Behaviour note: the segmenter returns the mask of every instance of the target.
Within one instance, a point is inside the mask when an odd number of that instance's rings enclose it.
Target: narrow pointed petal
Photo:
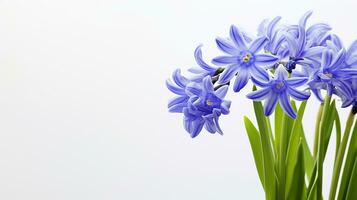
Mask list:
[[[257,79],[256,79],[253,77],[251,77],[252,82],[256,85],[260,87],[265,87],[269,86],[269,82],[267,80],[267,82]]]
[[[333,53],[331,50],[327,50],[323,51],[322,55],[321,66],[324,68],[329,67],[332,61],[332,57]]]
[[[284,35],[286,40],[288,44],[289,51],[289,55],[293,57],[297,57],[299,56],[298,53],[299,53],[298,51],[299,47],[297,42],[296,40],[291,34],[287,33],[285,34]]]
[[[178,69],[176,70],[175,70],[172,76],[172,77],[174,81],[177,85],[178,86],[182,88],[186,87],[184,86],[188,84],[189,80],[181,75],[181,71],[182,70]]]
[[[286,69],[281,65],[280,64],[278,68],[277,68],[275,72],[275,76],[276,76],[278,80],[286,80],[288,77],[288,73]]]
[[[330,65],[332,70],[335,70],[341,67],[341,65],[345,60],[345,54],[346,56],[345,52],[346,53],[345,49],[341,49],[333,60]]]
[[[264,114],[267,116],[271,115],[275,109],[276,106],[278,101],[278,96],[275,94],[273,94],[269,97],[271,98],[266,99],[264,106]]]
[[[202,129],[204,124],[203,120],[199,119],[192,121],[190,125],[190,130],[189,132],[192,138],[194,138],[200,133]]]
[[[232,25],[230,29],[230,36],[233,41],[239,49],[243,50],[247,50],[248,49],[243,36],[241,32],[238,29],[238,28],[233,25]]]
[[[203,80],[203,84],[205,91],[212,92],[210,91],[214,91],[214,89],[211,77],[210,76],[206,76]]]
[[[260,67],[253,65],[248,69],[250,69],[250,73],[254,78],[259,79],[266,81],[269,81],[269,75],[267,71],[267,70],[264,69]]]
[[[231,44],[227,41],[226,40],[221,38],[217,38],[216,41],[218,48],[224,52],[228,54],[234,55],[238,55],[239,53],[239,52],[235,46]]]
[[[310,57],[317,56],[321,55],[323,51],[326,47],[320,46],[314,46],[316,47],[312,47],[304,51],[303,55],[301,56],[306,57]]]
[[[309,11],[305,13],[301,18],[299,22],[299,25],[304,28],[306,27],[306,23],[308,19],[312,14],[312,11]]]
[[[258,66],[268,68],[274,65],[278,62],[279,58],[271,55],[265,54],[259,54],[255,55],[255,65]]]
[[[292,106],[291,105],[288,95],[286,93],[282,93],[279,97],[279,101],[282,108],[287,115],[294,119],[296,118],[296,114]]]
[[[247,69],[241,69],[237,75],[233,86],[233,90],[236,92],[238,92],[247,84],[250,77],[249,73]]]
[[[217,132],[217,130],[213,120],[211,116],[209,117],[204,117],[205,121],[205,122],[204,126],[207,131],[211,133],[213,133]]]
[[[226,85],[221,87],[215,91],[215,94],[218,98],[223,99],[226,95],[228,91],[228,85]]]
[[[267,33],[268,37],[272,38],[271,37],[273,36],[273,32],[276,25],[281,19],[281,18],[282,17],[278,16],[274,18],[269,24],[267,28]]]
[[[181,95],[185,94],[185,93],[184,89],[178,87],[173,84],[170,80],[166,80],[166,85],[168,89],[172,92],[176,94]]]
[[[254,91],[248,94],[247,97],[249,99],[251,99],[256,101],[260,101],[264,99],[268,96],[270,95],[271,91],[272,91],[270,87],[265,88],[260,90]]]
[[[188,96],[177,96],[169,100],[168,105],[168,107],[170,107],[176,104],[182,103],[184,102],[186,103],[188,99]]]
[[[202,90],[200,88],[198,84],[196,83],[191,83],[187,85],[185,89],[185,94],[188,93],[186,94],[193,95],[200,95]]]
[[[231,105],[231,101],[225,100],[224,100],[221,105],[221,110],[222,114],[226,115],[229,114],[229,109]]]
[[[168,108],[168,111],[172,113],[182,113],[184,108],[187,107],[187,102],[182,102],[184,103],[178,103],[173,105]]]
[[[235,56],[217,56],[219,57],[215,57],[212,61],[214,64],[219,65],[224,65],[236,63],[238,62],[238,58]]]
[[[202,68],[207,71],[215,71],[216,69],[216,68],[209,65],[204,61],[203,62],[202,56],[201,45],[197,47],[194,54],[195,58],[196,61],[198,65]]]
[[[310,93],[302,91],[296,90],[295,88],[291,87],[290,86],[289,91],[288,89],[290,95],[295,99],[301,101],[307,100],[310,96]]]
[[[308,78],[306,77],[292,77],[294,78],[290,78],[287,80],[286,81],[289,86],[296,87],[300,86],[304,84],[308,81]]]
[[[238,71],[239,70],[239,66],[235,65],[229,65],[229,66],[225,68],[225,69],[220,76],[218,82],[220,84],[224,84],[230,81],[235,75]]]
[[[258,38],[252,42],[249,48],[249,51],[253,53],[253,54],[259,51],[263,48],[264,48],[264,47],[268,41],[268,38],[266,36],[262,36]]]

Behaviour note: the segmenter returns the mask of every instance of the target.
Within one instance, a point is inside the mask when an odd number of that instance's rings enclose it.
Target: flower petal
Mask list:
[[[300,101],[304,101],[308,99],[310,97],[310,93],[302,91],[297,90],[294,88],[293,87],[289,87],[289,89],[288,90],[290,95],[295,99]]]
[[[346,56],[345,52],[346,53],[345,49],[341,49],[333,60],[330,65],[331,66],[330,69],[335,70],[341,67],[341,65],[345,60],[345,54]]]
[[[169,90],[174,93],[179,95],[183,95],[185,94],[185,90],[182,88],[180,88],[174,85],[170,80],[166,80],[166,85]]]
[[[323,51],[326,47],[320,46],[314,46],[316,47],[307,48],[309,49],[305,50],[302,56],[305,57],[310,57],[319,56],[321,55]]]
[[[267,116],[271,115],[273,112],[277,104],[278,100],[278,96],[276,94],[272,94],[269,98],[267,98],[264,104],[264,114]]]
[[[286,92],[284,92],[279,95],[279,101],[282,108],[287,115],[294,119],[296,118],[296,114],[292,106],[291,105],[289,98]]]
[[[249,99],[255,100],[256,101],[260,101],[264,99],[268,96],[269,96],[271,91],[272,91],[270,87],[268,87],[263,89],[255,91],[254,91],[248,94],[247,97]]]
[[[181,75],[181,71],[180,69],[176,69],[173,74],[172,77],[174,81],[177,85],[178,86],[182,88],[183,88],[188,84],[189,80],[183,76]]]
[[[182,113],[184,108],[187,107],[187,102],[185,102],[181,103],[175,104],[169,107],[168,110],[169,112],[174,113]]]
[[[217,56],[219,57],[215,57],[212,61],[212,63],[216,64],[217,65],[224,65],[238,63],[238,58],[235,56]]]
[[[253,53],[253,54],[257,52],[263,48],[264,46],[268,42],[268,38],[266,36],[262,36],[254,40],[251,44],[249,48],[249,51]]]
[[[168,107],[170,107],[176,104],[183,103],[183,102],[187,102],[188,98],[188,96],[177,96],[169,100],[168,105]]]
[[[321,66],[324,68],[325,68],[329,67],[332,61],[332,57],[333,53],[331,50],[324,50],[322,54]]]
[[[214,90],[214,89],[211,77],[210,76],[206,76],[203,80],[204,91],[205,90],[207,92],[213,92]]]
[[[268,68],[274,65],[278,62],[279,58],[271,55],[265,54],[259,54],[255,55],[255,65],[258,66]]]
[[[226,67],[220,76],[218,82],[220,84],[224,84],[230,81],[235,75],[239,69],[239,66],[237,65],[228,65],[230,66]]]
[[[289,86],[296,87],[300,86],[304,84],[308,81],[308,78],[306,77],[293,77],[291,78],[290,78],[287,80],[286,81]]]
[[[247,84],[250,77],[249,73],[247,69],[241,69],[237,75],[233,86],[233,90],[236,92],[238,92]]]
[[[233,25],[232,25],[230,29],[230,36],[233,41],[239,49],[243,50],[247,50],[248,49],[243,36],[241,32],[238,29],[238,28]]]
[[[216,41],[218,48],[224,52],[228,54],[234,55],[238,55],[239,54],[239,50],[233,45],[231,44],[227,41],[221,38],[217,38]]]
[[[225,85],[219,88],[215,91],[215,94],[218,98],[223,99],[226,95],[228,91],[228,85]]]
[[[257,79],[259,79],[267,81],[269,80],[269,75],[267,71],[268,70],[263,69],[260,67],[253,65],[249,68],[251,76]]]
[[[216,68],[209,65],[205,62],[203,61],[202,56],[201,45],[197,47],[194,54],[195,58],[196,61],[198,65],[202,68],[207,71],[215,71],[216,69]]]

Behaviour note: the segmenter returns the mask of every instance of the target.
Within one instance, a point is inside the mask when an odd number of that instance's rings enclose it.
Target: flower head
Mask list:
[[[306,83],[307,79],[302,77],[288,78],[288,73],[284,67],[280,66],[275,73],[275,77],[267,82],[263,82],[258,80],[253,80],[254,83],[263,88],[253,92],[247,95],[248,98],[257,101],[265,100],[264,111],[267,116],[271,115],[277,104],[279,102],[282,108],[285,112],[288,115],[292,118],[296,118],[296,114],[291,105],[290,100],[289,101],[290,96],[297,100],[302,101],[309,99],[310,94],[306,92],[297,90],[297,86],[298,87]]]
[[[231,26],[230,33],[230,38],[233,42],[218,38],[216,39],[217,45],[222,51],[228,54],[227,56],[220,56],[213,59],[213,63],[220,65],[227,66],[224,70],[220,76],[218,81],[220,84],[224,84],[228,82],[235,76],[236,76],[235,82],[233,86],[234,91],[238,92],[247,84],[249,79],[253,77],[257,79],[268,80],[269,76],[267,72],[263,67],[267,68],[268,67],[274,65],[278,60],[278,58],[272,55],[258,53],[264,46],[268,41],[267,36],[262,36],[255,39],[251,43],[247,44],[246,40],[243,36],[243,33],[240,31],[235,26]]]
[[[321,61],[320,68],[316,69],[313,73],[311,73],[310,79],[308,84],[313,92],[317,97],[318,99],[322,101],[322,98],[320,90],[322,89],[326,89],[329,96],[330,96],[334,93],[339,93],[345,96],[351,96],[352,92],[350,86],[345,82],[353,76],[353,75],[357,75],[357,69],[353,69],[345,65],[346,52],[345,49],[341,49],[340,51],[336,53],[330,49],[325,49],[322,55]]]
[[[223,114],[225,115],[229,113],[229,110],[231,103],[230,101],[224,100],[224,98],[227,93],[228,89],[227,85],[220,87],[215,90],[211,80],[211,76],[206,76],[201,83],[190,83],[186,88],[187,95],[188,93],[190,97],[187,107],[183,109],[184,115],[184,126],[186,130],[191,134],[191,137],[196,137],[204,126],[208,132],[213,133],[217,132],[223,134],[218,122],[218,118]]]
[[[195,50],[194,54],[196,62],[198,65],[198,67],[194,67],[189,69],[190,72],[194,74],[194,75],[190,80],[197,82],[202,82],[202,79],[207,76],[211,76],[211,77],[215,75],[219,69],[218,67],[212,66],[208,64],[204,61],[202,57],[202,53],[201,49],[202,45],[199,45]]]

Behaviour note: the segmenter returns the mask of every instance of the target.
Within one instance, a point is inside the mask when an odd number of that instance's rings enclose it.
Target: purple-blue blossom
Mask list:
[[[277,57],[270,54],[260,53],[259,52],[264,46],[268,41],[267,36],[262,36],[257,38],[248,44],[243,36],[243,33],[236,27],[232,25],[230,29],[230,37],[231,41],[225,40],[221,38],[217,38],[216,41],[218,48],[229,55],[215,57],[212,62],[218,65],[222,66],[226,66],[219,78],[218,83],[223,84],[228,83],[235,75],[236,77],[233,87],[235,92],[239,92],[248,82],[251,77],[258,79],[269,80],[269,75],[265,69],[273,65],[278,61]]]
[[[295,99],[300,101],[304,101],[308,99],[310,95],[310,93],[303,91],[298,90],[297,87],[304,85],[307,81],[307,78],[300,77],[288,78],[288,73],[284,67],[280,66],[276,71],[273,78],[266,82],[258,80],[253,80],[256,85],[262,88],[261,90],[254,91],[247,95],[247,98],[251,99],[255,101],[260,101],[265,100],[264,105],[264,112],[267,116],[271,115],[275,108],[278,102],[279,102],[282,108],[286,114],[292,118],[296,118],[296,114],[290,103],[290,96]]]

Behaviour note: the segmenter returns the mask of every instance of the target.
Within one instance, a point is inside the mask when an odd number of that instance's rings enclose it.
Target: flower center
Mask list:
[[[328,78],[332,78],[333,76],[333,74],[331,73],[325,73],[324,76],[325,74]]]
[[[285,90],[286,86],[284,82],[285,81],[282,81],[276,80],[274,84],[273,89],[275,92],[279,93]]]
[[[206,100],[206,105],[208,106],[212,106],[213,104],[214,103],[210,100]]]
[[[249,62],[251,58],[251,54],[250,53],[246,53],[242,60],[243,60],[244,64],[245,63]]]

